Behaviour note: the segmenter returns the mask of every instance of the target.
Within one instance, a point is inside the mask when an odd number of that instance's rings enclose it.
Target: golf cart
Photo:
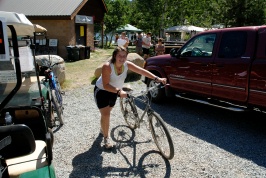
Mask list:
[[[47,126],[47,118],[51,117],[51,102],[49,98],[49,93],[46,87],[40,81],[36,65],[34,51],[34,45],[32,45],[30,40],[25,39],[25,37],[33,36],[34,30],[33,24],[27,19],[25,15],[12,12],[8,12],[0,11],[0,158],[1,170],[0,177],[16,177],[24,178],[31,177],[38,178],[47,177],[52,178],[56,177],[54,167],[52,163],[53,157],[52,152],[53,138],[53,134]]]

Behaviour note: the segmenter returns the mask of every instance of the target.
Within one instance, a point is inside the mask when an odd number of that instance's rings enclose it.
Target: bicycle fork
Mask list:
[[[145,122],[147,130],[151,132],[151,126],[150,125],[152,121],[151,122],[152,117],[151,119],[152,115],[153,114],[150,114],[154,112],[150,109],[149,110],[148,108],[147,113],[148,118]]]

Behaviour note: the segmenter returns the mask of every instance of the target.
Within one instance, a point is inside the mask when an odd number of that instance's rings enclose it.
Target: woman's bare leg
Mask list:
[[[112,108],[113,107],[108,106],[100,109],[101,117],[101,127],[103,134],[104,138],[108,138],[109,137],[109,133],[110,119],[110,115]]]

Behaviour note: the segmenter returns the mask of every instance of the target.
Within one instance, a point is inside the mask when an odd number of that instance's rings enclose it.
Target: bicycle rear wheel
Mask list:
[[[60,106],[62,106],[63,100],[62,94],[63,96],[63,94],[60,83],[57,77],[55,76],[56,87],[54,88],[57,92],[57,94],[56,92],[57,96]],[[63,109],[62,107],[62,111],[63,113]]]
[[[137,112],[133,102],[126,98],[120,98],[120,107],[124,118],[128,126],[132,129],[136,129],[137,127]]]
[[[62,117],[63,111],[62,113],[62,108],[59,103],[56,93],[57,92],[53,89],[54,90],[51,90],[52,99],[55,111],[56,111],[57,117],[60,123],[60,125],[63,125],[64,124],[63,119],[63,115]]]
[[[64,91],[63,93],[60,83],[57,76],[56,78],[55,76],[56,83],[56,87],[59,92],[60,96],[61,96],[61,101],[63,102],[62,94],[63,95],[64,95]]]
[[[148,117],[149,117],[149,121],[152,135],[156,145],[163,156],[164,157],[169,160],[173,158],[174,156],[174,148],[172,139],[170,134],[166,126],[163,121],[163,120],[157,113],[153,112],[151,112]]]

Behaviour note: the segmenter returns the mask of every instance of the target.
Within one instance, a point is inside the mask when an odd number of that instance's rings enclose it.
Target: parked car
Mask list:
[[[249,109],[255,109],[266,110],[266,31],[266,26],[260,26],[228,28],[206,31],[196,35],[188,41],[178,50],[172,49],[170,54],[158,56],[147,59],[144,68],[161,77],[166,77],[170,85],[164,89],[152,94],[153,100],[159,102],[166,96],[173,97],[173,96],[220,107],[236,111],[243,111]],[[153,85],[153,80],[144,79],[148,86]]]

